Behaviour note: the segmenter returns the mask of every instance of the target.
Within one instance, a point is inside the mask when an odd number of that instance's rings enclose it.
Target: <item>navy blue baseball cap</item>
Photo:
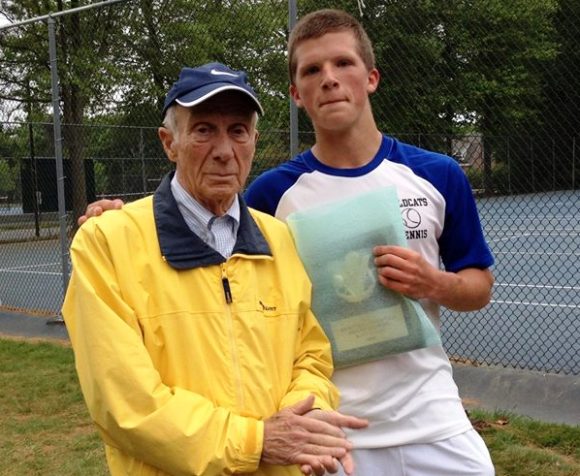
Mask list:
[[[167,95],[164,103],[163,116],[171,105],[175,103],[185,107],[191,107],[199,104],[222,91],[238,91],[247,95],[252,101],[257,111],[263,116],[264,112],[255,92],[249,83],[245,72],[233,70],[220,63],[210,63],[194,68],[182,68],[178,80],[174,83]]]

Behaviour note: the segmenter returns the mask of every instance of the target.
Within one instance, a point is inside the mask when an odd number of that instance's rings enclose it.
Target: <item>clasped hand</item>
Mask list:
[[[325,411],[311,408],[314,402],[314,395],[302,401],[277,413],[265,421],[264,430],[264,442],[262,456],[262,463],[285,465],[298,464],[305,475],[324,475],[325,472],[336,473],[341,463],[346,474],[352,474],[354,467],[351,455],[352,444],[348,441],[341,427],[346,427],[355,429],[367,427],[368,421],[334,411]]]

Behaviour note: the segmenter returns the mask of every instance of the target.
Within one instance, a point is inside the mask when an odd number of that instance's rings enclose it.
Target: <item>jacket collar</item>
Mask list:
[[[162,180],[153,197],[153,205],[155,224],[161,253],[167,262],[175,269],[187,269],[220,264],[226,261],[225,257],[209,246],[198,236],[190,230],[179,210],[171,190],[170,183],[175,172],[170,172]],[[240,223],[236,242],[231,255],[238,253],[249,255],[266,255],[271,256],[271,251],[262,233],[253,219],[243,198],[239,195],[240,203]]]

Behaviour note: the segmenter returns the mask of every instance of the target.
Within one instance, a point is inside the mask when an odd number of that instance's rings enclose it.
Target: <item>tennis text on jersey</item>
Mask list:
[[[428,235],[426,228],[421,230],[405,230],[406,239],[408,240],[421,239],[425,239],[429,236]]]
[[[420,228],[422,224],[422,218],[421,213],[416,209],[419,208],[428,206],[428,201],[426,197],[421,197],[405,198],[400,200],[401,213],[405,230],[406,240],[428,239],[428,230],[424,228]]]

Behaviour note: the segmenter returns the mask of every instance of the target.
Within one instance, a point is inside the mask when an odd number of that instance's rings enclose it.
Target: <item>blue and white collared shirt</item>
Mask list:
[[[177,179],[177,172],[171,180],[171,190],[177,204],[179,210],[189,228],[207,244],[228,259],[231,254],[236,241],[240,219],[240,210],[239,199],[237,194],[231,206],[223,216],[216,216],[205,208],[186,191],[181,185]]]

